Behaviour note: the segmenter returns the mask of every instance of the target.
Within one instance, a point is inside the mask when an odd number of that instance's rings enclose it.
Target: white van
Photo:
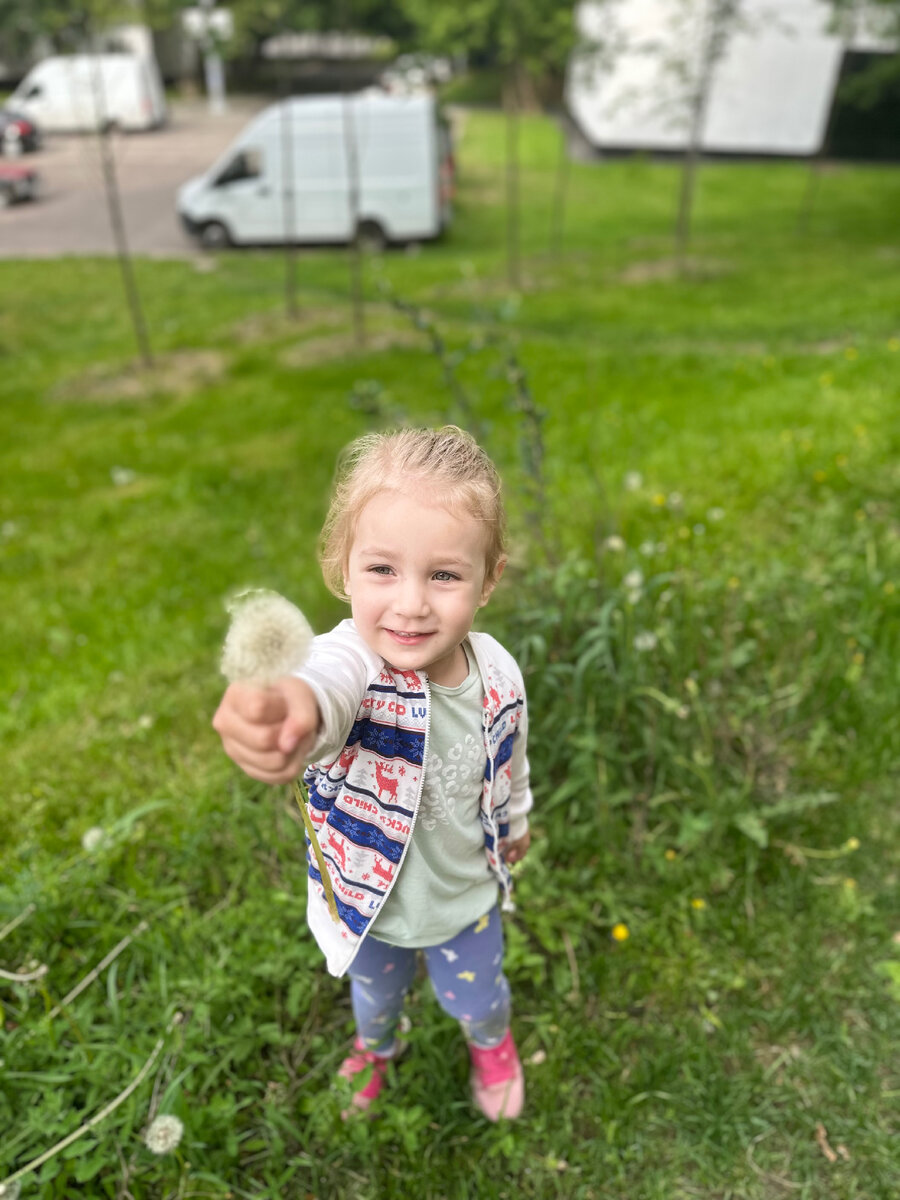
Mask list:
[[[211,248],[232,244],[340,243],[359,237],[374,245],[435,238],[450,221],[453,177],[453,161],[449,134],[430,95],[395,96],[372,90],[344,97],[338,95],[292,98],[266,108],[244,130],[224,154],[205,174],[187,181],[178,192],[177,211],[187,231]]]
[[[42,131],[59,132],[85,132],[108,126],[127,131],[147,130],[163,124],[167,116],[163,87],[155,59],[123,52],[49,57],[38,63],[26,76],[7,102],[8,107],[33,120]]]

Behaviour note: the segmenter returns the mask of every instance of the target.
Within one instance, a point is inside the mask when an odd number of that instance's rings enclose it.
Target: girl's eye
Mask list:
[[[456,581],[459,577],[448,571],[436,571],[433,578],[437,581],[443,582]]]
[[[382,565],[375,565],[369,568],[370,572],[381,575],[390,575],[393,569],[386,565],[380,564]]]

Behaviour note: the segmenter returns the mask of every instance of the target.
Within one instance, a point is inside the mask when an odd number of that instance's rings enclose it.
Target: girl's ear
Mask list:
[[[491,576],[485,579],[479,603],[479,607],[486,605],[493,591],[500,579],[503,573],[508,560],[504,555],[497,563]]]

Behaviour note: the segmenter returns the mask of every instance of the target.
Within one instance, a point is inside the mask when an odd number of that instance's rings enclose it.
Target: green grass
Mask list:
[[[38,984],[0,985],[0,1180],[76,1129],[122,1091],[165,1037],[148,1076],[114,1113],[23,1182],[23,1196],[463,1198],[472,1196],[633,1200],[893,1200],[900,1192],[896,1155],[900,963],[897,941],[898,589],[899,174],[891,168],[842,168],[823,178],[809,230],[797,233],[807,168],[792,164],[711,164],[702,171],[689,272],[674,271],[671,237],[678,169],[641,160],[573,167],[563,255],[548,253],[558,132],[537,118],[523,124],[523,291],[506,286],[501,119],[484,112],[465,118],[456,224],[445,242],[367,263],[369,346],[353,348],[343,253],[303,252],[299,319],[284,317],[283,263],[275,253],[136,264],[156,365],[140,369],[114,261],[0,262],[0,471],[0,567],[3,790],[0,805],[0,927],[28,912],[0,943],[5,970],[50,967]],[[483,619],[527,666],[536,833],[507,932],[517,1038],[527,1063],[528,1111],[514,1128],[491,1128],[470,1111],[462,1040],[423,985],[412,999],[410,1048],[379,1121],[345,1127],[332,1079],[352,1029],[345,984],[328,978],[305,929],[302,834],[287,797],[237,776],[210,730],[227,595],[248,583],[284,591],[323,629],[343,613],[319,580],[313,551],[338,448],[371,424],[363,403],[416,420],[462,419],[424,333],[388,305],[390,293],[417,306],[442,331],[479,426],[508,483],[514,562]],[[176,1112],[187,1126],[179,1154],[155,1160],[140,1142],[149,1113]],[[542,479],[528,465],[536,443],[505,364],[512,355],[544,413]],[[60,1015],[46,1014],[143,920],[150,922]],[[80,838],[93,825],[106,830],[101,849],[84,852]]]

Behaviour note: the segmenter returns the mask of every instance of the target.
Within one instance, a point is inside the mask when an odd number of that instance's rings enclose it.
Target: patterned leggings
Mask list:
[[[503,943],[500,910],[496,907],[444,944],[422,949],[431,982],[440,1005],[449,1015],[460,1021],[467,1039],[482,1047],[490,1047],[501,1043],[508,1029],[510,1017],[510,995],[508,983],[502,969]],[[350,969],[352,1005],[358,1033],[368,1048],[379,1054],[392,1048],[405,997],[414,979],[418,950],[388,945],[371,936],[366,937]]]

